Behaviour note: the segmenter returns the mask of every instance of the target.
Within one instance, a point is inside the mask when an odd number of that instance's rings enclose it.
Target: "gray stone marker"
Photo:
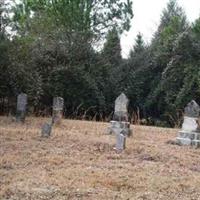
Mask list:
[[[181,145],[189,145],[193,146],[198,147],[200,146],[200,126],[198,120],[199,120],[200,108],[198,104],[193,100],[191,102],[186,105],[184,112],[184,120],[182,125],[182,129],[183,130],[179,131],[178,136],[176,139],[177,143]]]
[[[116,140],[116,144],[115,149],[120,152],[121,151],[123,151],[126,147],[126,137],[127,135],[125,133],[123,128],[120,127],[115,129]]]
[[[41,136],[44,137],[49,137],[51,135],[52,127],[52,123],[45,123],[42,127]]]
[[[53,114],[52,119],[53,123],[57,124],[61,123],[62,118],[63,114],[64,100],[62,97],[54,97],[53,100]]]
[[[123,134],[127,136],[129,136],[133,133],[132,132],[130,128],[130,123],[128,121],[128,109],[127,109],[129,101],[125,94],[123,92],[115,101],[115,107],[113,119],[110,123],[110,126],[108,128],[107,133],[110,134],[118,132],[118,130],[122,131],[123,129]]]
[[[41,135],[43,137],[49,137],[51,135],[52,129],[54,124],[58,124],[61,123],[63,112],[64,103],[64,99],[60,97],[54,97],[53,100],[53,108],[52,119],[51,123],[46,123],[42,126]]]
[[[119,133],[117,134],[116,135],[116,141],[117,139],[116,144],[116,149],[117,151],[121,151],[125,149],[126,145],[126,136],[124,134],[120,133]]]
[[[16,117],[16,121],[19,122],[24,122],[25,120],[26,115],[27,99],[27,94],[23,93],[22,93],[18,95],[17,100],[17,106]]]
[[[108,128],[107,133],[110,134],[114,133],[116,136],[116,149],[117,151],[121,151],[125,149],[126,145],[126,137],[131,135],[132,133],[131,129],[130,128],[130,124],[128,121],[128,105],[129,101],[125,94],[123,92],[115,101],[115,107],[113,119],[110,123],[110,125]]]
[[[128,121],[128,109],[127,109],[129,101],[125,94],[124,93],[121,93],[121,95],[117,97],[116,101],[115,99],[115,105],[114,116],[113,120],[118,121]]]
[[[108,128],[108,133],[110,134],[114,133],[116,134],[119,130],[123,132],[124,135],[129,136],[131,135],[130,124],[129,122],[125,122],[121,121],[122,122],[118,121],[110,121],[110,126]]]

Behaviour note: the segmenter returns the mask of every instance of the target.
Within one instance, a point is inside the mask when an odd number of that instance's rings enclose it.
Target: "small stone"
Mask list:
[[[191,145],[192,144],[192,140],[189,138],[183,138],[177,137],[176,139],[178,144],[183,145]]]
[[[118,133],[117,135],[116,133],[116,138],[117,140],[116,145],[116,149],[117,151],[121,151],[125,149],[126,145],[126,135],[125,137],[122,133]]]
[[[46,123],[42,126],[41,136],[44,137],[49,137],[51,134],[52,128],[52,124]]]

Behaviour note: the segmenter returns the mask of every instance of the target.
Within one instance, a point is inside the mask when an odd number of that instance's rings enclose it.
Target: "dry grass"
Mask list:
[[[170,144],[168,141],[176,138],[177,130],[173,129],[166,129],[151,127],[133,126],[134,133],[132,137],[127,139],[127,149],[121,154],[116,153],[113,149],[115,142],[115,135],[110,136],[104,134],[106,128],[109,124],[83,121],[64,120],[60,126],[54,128],[52,137],[48,139],[40,138],[40,129],[42,125],[48,119],[38,118],[28,118],[26,123],[23,125],[16,124],[9,119],[1,117],[0,120],[0,199],[26,200],[63,200],[67,199],[102,200],[116,199],[131,200],[155,200],[159,199],[166,200],[196,200],[200,199],[200,150],[187,147],[182,147]]]

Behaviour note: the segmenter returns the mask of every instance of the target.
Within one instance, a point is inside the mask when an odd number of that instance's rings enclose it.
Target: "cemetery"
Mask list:
[[[18,110],[25,111],[24,107],[18,104],[28,106],[23,99],[22,104],[18,103],[24,98],[17,98],[17,117],[15,121],[8,117],[0,117],[0,127],[1,145],[0,152],[1,156],[0,163],[0,185],[2,186],[0,190],[0,199],[70,199],[111,199],[114,197],[117,199],[183,199],[187,200],[199,198],[200,168],[195,164],[199,162],[199,132],[198,119],[200,110],[198,104],[194,101],[189,102],[185,109],[185,114],[182,129],[158,128],[154,127],[131,125],[128,121],[128,112],[127,108],[129,100],[123,92],[119,97],[116,98],[113,119],[110,123],[89,121],[71,120],[63,119],[62,114],[63,100],[60,96],[53,99],[52,112],[52,118],[41,118],[25,117],[27,113],[23,112],[23,120],[18,120]]]
[[[155,0],[151,1],[143,0],[0,0],[0,200],[200,200],[200,11],[200,0]]]

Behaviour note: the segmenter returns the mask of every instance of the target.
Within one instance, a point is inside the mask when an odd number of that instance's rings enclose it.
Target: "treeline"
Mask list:
[[[103,120],[109,119],[112,115],[115,98],[123,91],[130,100],[130,118],[146,124],[168,126],[178,126],[182,116],[183,107],[192,99],[200,103],[200,18],[191,25],[187,20],[185,13],[175,0],[170,0],[162,14],[158,28],[150,44],[145,44],[141,34],[138,35],[128,58],[124,60],[121,55],[120,36],[124,30],[129,30],[131,20],[133,16],[131,1],[109,0],[54,0],[22,0],[17,5],[4,2],[0,2],[0,110],[1,114],[15,113],[16,96],[21,92],[27,93],[29,98],[29,113],[37,115],[46,115],[51,112],[53,96],[62,96],[65,100],[65,116],[72,118],[81,118]]]

